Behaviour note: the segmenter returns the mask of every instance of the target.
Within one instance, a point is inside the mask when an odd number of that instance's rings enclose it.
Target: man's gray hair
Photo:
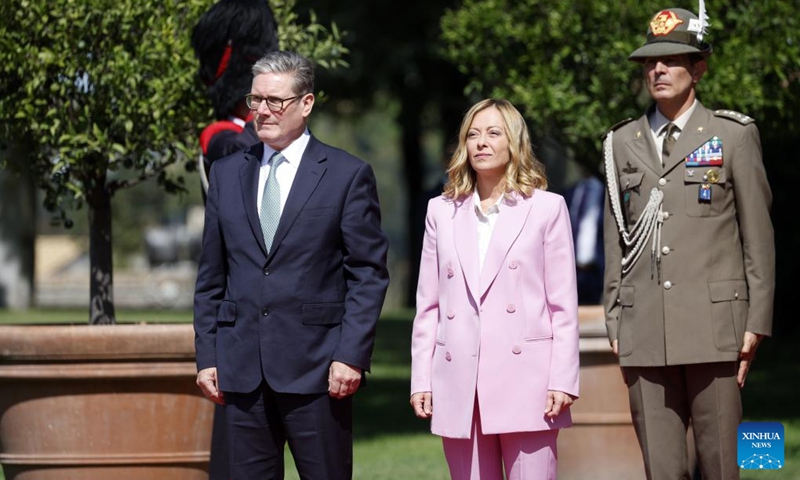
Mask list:
[[[268,53],[254,64],[252,70],[254,77],[261,74],[273,73],[282,74],[290,73],[293,77],[293,94],[298,94],[314,93],[314,69],[312,63],[305,57],[297,53],[288,51],[277,51]]]

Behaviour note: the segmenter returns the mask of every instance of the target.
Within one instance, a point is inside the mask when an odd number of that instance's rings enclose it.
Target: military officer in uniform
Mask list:
[[[689,479],[686,430],[692,424],[703,479],[739,479],[736,451],[738,426],[742,415],[740,392],[760,340],[771,333],[774,284],[774,238],[770,219],[771,193],[763,166],[759,134],[753,118],[728,110],[709,110],[696,99],[696,86],[705,73],[712,46],[704,40],[706,17],[701,8],[700,16],[676,7],[660,11],[650,21],[646,43],[628,58],[643,65],[645,85],[654,103],[638,120],[627,120],[613,127],[604,139],[604,158],[608,191],[604,222],[605,271],[604,291],[607,332],[614,352],[618,355],[628,389],[633,422],[643,454],[647,479]]]

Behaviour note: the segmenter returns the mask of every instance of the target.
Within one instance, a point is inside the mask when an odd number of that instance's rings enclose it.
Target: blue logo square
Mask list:
[[[737,451],[738,463],[741,469],[766,470],[781,469],[784,465],[784,426],[778,422],[742,422],[738,428],[738,446]]]

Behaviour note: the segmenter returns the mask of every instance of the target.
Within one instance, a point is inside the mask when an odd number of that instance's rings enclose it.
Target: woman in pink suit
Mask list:
[[[411,404],[418,418],[431,418],[431,431],[441,437],[452,480],[503,480],[503,468],[509,480],[556,479],[556,444],[558,429],[572,425],[569,407],[578,394],[579,363],[576,273],[569,216],[563,197],[545,191],[547,184],[542,164],[534,157],[526,124],[520,114],[509,101],[490,99],[475,104],[467,113],[460,128],[458,147],[452,158],[443,195],[429,202],[417,294],[417,313],[413,324]]]

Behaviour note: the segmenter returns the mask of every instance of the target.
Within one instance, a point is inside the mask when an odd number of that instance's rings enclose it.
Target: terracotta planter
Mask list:
[[[213,413],[213,404],[202,397],[194,382],[196,376],[192,325],[127,325],[105,326],[72,325],[54,326],[0,326],[0,460],[7,480],[139,480],[143,479],[206,480]]]
[[[558,441],[559,455],[559,480],[607,479],[612,480],[640,480],[645,478],[644,467],[639,446],[633,429],[628,400],[627,389],[623,382],[618,362],[611,349],[607,340],[602,306],[587,306],[580,308],[580,365],[581,398],[572,406],[573,427],[561,431]]]

